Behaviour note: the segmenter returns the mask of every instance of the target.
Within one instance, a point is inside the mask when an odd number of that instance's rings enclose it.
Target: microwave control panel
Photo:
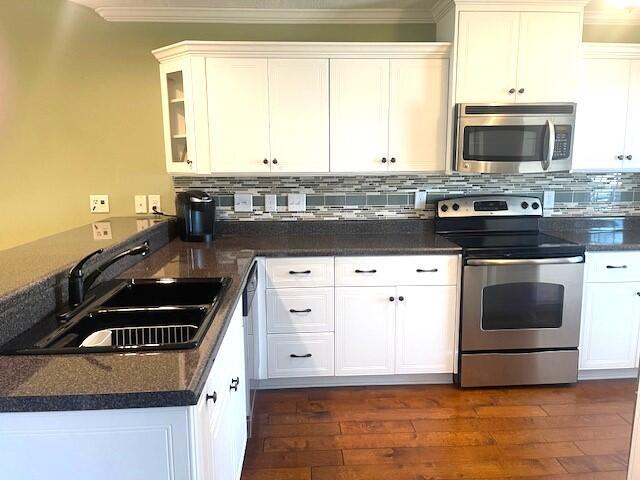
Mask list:
[[[553,160],[564,159],[569,158],[571,153],[572,127],[568,125],[557,125],[555,128],[555,145],[553,155]]]

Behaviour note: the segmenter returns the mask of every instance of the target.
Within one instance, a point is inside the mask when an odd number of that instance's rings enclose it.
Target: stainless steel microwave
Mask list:
[[[454,169],[459,172],[474,173],[533,173],[570,171],[572,162],[573,142],[575,129],[576,103],[540,103],[536,104],[456,104],[455,162]]]

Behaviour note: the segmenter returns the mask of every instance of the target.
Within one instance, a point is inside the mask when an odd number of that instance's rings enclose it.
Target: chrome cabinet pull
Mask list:
[[[217,392],[214,391],[213,394],[209,395],[208,393],[206,396],[206,401],[213,401],[214,405],[217,401]]]
[[[311,358],[312,356],[311,352],[303,355],[290,354],[290,358]]]
[[[629,267],[626,265],[607,265],[606,268],[609,269],[626,269]]]
[[[618,155],[617,158],[619,160],[624,160],[624,155]]]
[[[311,274],[311,270],[299,271],[294,271],[292,270],[288,272],[290,273],[288,274],[293,275],[306,275]]]
[[[309,308],[303,310],[289,309],[290,313],[311,313],[312,310]]]
[[[518,91],[519,94],[521,94],[525,93],[525,89],[524,88],[520,88]]]
[[[373,273],[377,273],[377,271],[376,269],[368,270],[363,270],[357,269],[356,268],[355,273],[360,274],[365,274],[369,273],[371,274]]]
[[[395,299],[392,295],[390,298],[389,296],[389,301],[392,302],[396,301],[395,300]]]
[[[385,164],[387,163],[387,158],[385,157],[384,156],[381,160],[382,163]]]
[[[633,156],[631,155],[627,155],[626,158],[628,160],[632,160],[633,158]]]
[[[234,378],[236,379],[232,379],[232,381],[230,387],[229,386],[230,390],[233,390],[237,392],[240,381],[239,377]]]
[[[415,272],[420,273],[434,273],[438,272],[438,270],[437,268],[431,269],[421,269],[419,268],[415,270],[417,271]]]
[[[515,88],[512,88],[507,92],[512,95],[515,94],[516,90]]]

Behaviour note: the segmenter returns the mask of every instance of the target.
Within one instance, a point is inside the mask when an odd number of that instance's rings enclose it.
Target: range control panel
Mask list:
[[[438,202],[437,207],[437,216],[441,218],[449,218],[499,216],[542,216],[542,203],[540,199],[536,197],[496,196],[481,196],[477,197],[463,197],[449,199]]]

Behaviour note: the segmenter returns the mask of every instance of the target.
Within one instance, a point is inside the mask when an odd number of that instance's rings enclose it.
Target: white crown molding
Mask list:
[[[242,42],[185,41],[157,49],[151,53],[161,62],[167,62],[186,55],[195,55],[225,57],[267,57],[290,58],[352,58],[355,54],[359,58],[434,58],[449,59],[452,44],[445,42]]]
[[[330,9],[326,8],[310,9],[276,8],[278,9],[211,7],[196,8],[182,7],[126,7],[114,6],[112,7],[99,7],[94,10],[106,20],[113,22],[167,22],[190,23],[231,23],[254,24],[383,24],[434,23],[434,19],[430,9],[411,9],[387,8],[371,9],[367,8],[347,9]]]
[[[452,0],[438,0],[434,5],[432,9],[432,15],[435,22],[440,22],[444,17],[451,9],[455,8],[455,2]]]
[[[582,44],[582,54],[584,58],[593,58],[591,59],[603,58],[608,59],[612,58],[627,59],[636,59],[640,58],[640,44],[620,43],[604,43],[586,42]]]
[[[622,26],[629,25],[635,26],[640,25],[640,8],[636,8],[630,11],[609,9],[603,10],[585,10],[584,19],[584,24],[595,25],[618,25]]]

